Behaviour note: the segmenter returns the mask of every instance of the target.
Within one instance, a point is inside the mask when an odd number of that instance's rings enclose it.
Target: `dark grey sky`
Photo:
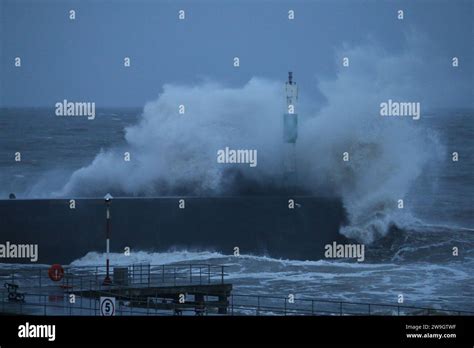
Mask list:
[[[58,101],[65,99],[76,101],[94,101],[99,106],[142,106],[146,101],[156,99],[164,83],[195,84],[206,77],[233,86],[243,85],[253,76],[284,80],[288,70],[293,70],[300,85],[315,98],[321,98],[317,86],[318,79],[332,77],[336,72],[335,50],[341,48],[343,44],[358,45],[373,39],[384,50],[395,53],[404,50],[407,30],[415,30],[436,43],[439,54],[449,61],[452,56],[459,56],[462,62],[460,79],[467,85],[472,85],[473,73],[473,0],[447,1],[364,1],[360,0],[334,1],[295,1],[203,0],[199,1],[89,0],[0,0],[1,32],[0,106],[52,106]],[[404,9],[406,18],[403,22],[396,19],[397,9]],[[233,56],[241,57],[241,68],[235,69],[232,65]],[[125,55],[132,58],[132,68],[122,67]],[[296,19],[290,22],[286,16],[289,9],[296,10]],[[186,20],[180,22],[177,17],[179,9],[186,10]],[[23,66],[19,69],[14,67],[14,59],[21,56]],[[69,9],[76,9],[76,21],[69,21]],[[470,102],[472,94],[464,90],[466,104]]]

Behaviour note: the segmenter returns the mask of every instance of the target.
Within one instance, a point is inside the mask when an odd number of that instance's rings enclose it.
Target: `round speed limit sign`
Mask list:
[[[115,314],[115,297],[100,297],[100,315],[103,316],[114,316]]]

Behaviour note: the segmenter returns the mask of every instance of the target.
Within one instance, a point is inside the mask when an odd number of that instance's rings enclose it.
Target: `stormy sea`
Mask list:
[[[189,250],[171,249],[167,252],[139,251],[135,251],[129,256],[113,252],[111,259],[113,265],[137,263],[163,264],[200,262],[226,266],[236,294],[267,294],[350,301],[395,304],[400,293],[406,305],[474,311],[474,218],[472,201],[474,161],[471,155],[474,150],[474,109],[441,109],[425,112],[419,120],[391,119],[369,123],[359,122],[351,128],[350,119],[333,117],[340,110],[329,107],[320,111],[319,116],[303,119],[297,151],[299,181],[310,194],[332,194],[341,198],[350,222],[338,232],[366,245],[364,263],[353,259],[295,260],[271,258],[266,255],[226,255],[210,250]],[[227,89],[211,84],[203,85],[201,89],[167,86],[157,101],[147,104],[144,109],[97,109],[94,121],[83,117],[57,117],[52,108],[0,109],[0,196],[6,200],[12,192],[19,199],[87,197],[102,197],[106,191],[120,197],[157,197],[182,193],[189,195],[243,194],[215,163],[207,164],[222,143],[239,147],[243,144],[259,149],[258,174],[246,168],[242,175],[251,178],[250,182],[259,187],[273,178],[272,174],[279,171],[280,122],[271,122],[271,118],[279,113],[280,106],[261,101],[276,99],[280,91],[272,81],[253,80],[241,89]],[[180,129],[170,120],[176,115],[169,108],[180,94],[196,101],[190,103],[200,117],[184,120]],[[72,262],[73,266],[104,264],[104,253],[91,252]],[[222,101],[222,106],[199,104],[200,93],[209,94]],[[350,165],[344,164],[339,155],[347,150],[355,155]],[[136,163],[128,167],[123,161],[123,152],[129,152]],[[257,122],[249,116],[254,109],[261,117]],[[396,206],[400,196],[404,201],[404,209]],[[13,160],[16,152],[21,153],[21,162]],[[243,115],[237,122],[233,115]],[[226,115],[222,119],[211,115]],[[388,227],[396,225],[396,232]],[[453,161],[454,152],[459,156]]]

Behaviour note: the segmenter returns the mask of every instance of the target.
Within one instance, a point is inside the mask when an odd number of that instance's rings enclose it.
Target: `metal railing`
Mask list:
[[[21,266],[11,265],[11,267],[0,269],[0,289],[1,311],[5,313],[51,315],[98,315],[98,298],[85,296],[89,291],[96,291],[102,296],[115,296],[112,289],[151,289],[165,287],[220,285],[224,284],[226,275],[226,266],[194,263],[190,264],[179,263],[164,265],[136,264],[125,266],[112,267],[112,285],[104,285],[106,266],[64,266],[64,274],[61,280],[56,282],[50,279],[48,274],[49,266]],[[193,311],[191,302],[182,305],[170,300],[169,306],[163,306],[163,299],[158,296],[144,297],[129,295],[128,298],[118,300],[118,313],[125,315],[145,315],[149,314],[162,315],[170,314],[170,310],[159,310],[164,307],[184,307],[184,311]],[[70,300],[70,295],[74,295],[74,304]],[[159,306],[154,303],[159,299]],[[130,290],[129,294],[135,293]]]
[[[6,314],[26,315],[59,316],[100,316],[99,299],[76,296],[75,301],[71,302],[68,294],[57,295],[45,294],[34,294],[28,293],[25,297],[25,302],[12,303],[8,301],[6,294],[3,290],[0,294],[1,307],[0,307],[1,313]],[[171,315],[175,312],[168,310],[160,310],[149,301],[141,299],[130,298],[135,304],[135,306],[129,306],[126,301],[117,301],[116,305],[117,307],[115,315],[124,316]]]
[[[253,295],[231,294],[230,299],[229,314],[234,315],[274,315],[278,316],[297,315],[336,315],[340,316],[353,315],[364,315],[362,316],[379,315],[397,316],[404,315],[474,315],[474,312],[470,311],[421,307],[416,306],[355,302],[320,299],[296,298],[291,300],[287,297],[270,296],[262,295]]]
[[[399,305],[354,302],[317,299],[294,299],[294,302],[285,297],[257,295],[230,294],[227,315],[238,316],[248,315],[253,316],[347,316],[356,315],[371,316],[375,315],[396,316],[437,315],[462,315],[473,316],[474,312],[467,311]],[[5,290],[0,292],[1,309],[2,313],[8,313],[38,315],[72,315],[79,316],[83,315],[92,316],[100,315],[99,310],[99,302],[97,298],[76,297],[74,302],[70,302],[70,294],[65,293],[53,294],[39,294],[26,293],[25,302],[9,303]],[[116,315],[144,316],[149,315],[173,315],[173,308],[166,310],[155,305],[151,298],[131,297],[124,301],[117,301]],[[180,311],[190,314],[197,314],[193,301],[187,301],[179,305]],[[218,315],[217,309],[207,309],[199,315]],[[208,296],[204,296],[207,302]],[[104,296],[108,295],[104,291]]]
[[[174,264],[164,265],[134,264],[127,266],[123,266],[111,267],[112,271],[120,269],[126,269],[125,278],[121,278],[117,284],[134,286],[139,285],[145,286],[158,285],[166,286],[189,285],[223,284],[227,275],[226,270],[227,266],[194,263],[192,264]],[[0,281],[16,284],[20,285],[22,291],[34,289],[34,290],[58,286],[64,289],[80,290],[93,289],[101,287],[106,273],[106,266],[68,266],[64,267],[64,276],[60,281],[54,282],[48,277],[48,266],[36,266],[19,269],[13,265],[8,268],[4,268],[0,270]]]
[[[107,296],[107,288],[102,285],[105,275],[105,266],[64,267],[65,273],[62,281],[54,282],[49,278],[47,265],[21,268],[13,267],[0,269],[0,289],[1,309],[3,313],[24,313],[44,315],[98,315],[98,299],[79,296],[80,291],[100,289],[101,296]],[[296,315],[444,315],[474,315],[473,311],[421,307],[404,305],[355,302],[326,299],[294,298],[272,296],[233,293],[229,295],[228,315],[275,315],[279,316]],[[226,266],[205,264],[177,264],[161,265],[136,264],[122,267],[126,269],[126,284],[116,285],[137,287],[195,285],[224,284],[226,273]],[[119,301],[117,315],[169,315],[170,311],[160,310],[151,297],[131,297],[124,301]],[[5,283],[18,285],[15,289],[19,296],[12,298],[7,298],[11,291],[4,287]],[[193,301],[187,299],[182,307],[184,311],[194,312]],[[69,296],[76,292],[75,302],[71,303]],[[217,314],[217,311],[206,310],[205,314]],[[204,296],[206,303],[208,298]]]

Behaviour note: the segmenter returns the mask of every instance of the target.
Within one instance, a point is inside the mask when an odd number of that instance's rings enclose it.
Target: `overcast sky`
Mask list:
[[[460,58],[459,73],[454,81],[446,81],[460,85],[458,102],[467,105],[472,104],[473,58],[473,0],[446,1],[266,1],[234,0],[152,1],[84,0],[78,1],[60,0],[0,0],[1,32],[0,106],[51,106],[64,99],[75,101],[95,101],[98,107],[143,106],[145,102],[156,99],[165,83],[193,85],[204,79],[212,79],[230,86],[242,86],[254,76],[285,81],[287,71],[292,70],[301,88],[315,99],[322,98],[317,84],[320,79],[330,79],[336,75],[338,63],[337,54],[347,46],[363,45],[370,41],[389,54],[398,54],[407,49],[407,33],[414,32],[420,33],[436,44],[435,59],[446,60],[448,67],[454,55]],[[131,57],[131,68],[123,68],[123,57]],[[405,10],[405,19],[401,21],[397,19],[397,9]],[[234,56],[239,56],[241,66],[237,69],[232,66]],[[22,68],[14,68],[14,57],[21,57]],[[186,20],[178,20],[179,9],[186,10]],[[69,18],[69,9],[76,9],[76,18],[73,22]],[[291,21],[287,18],[289,9],[295,10],[295,20]]]

